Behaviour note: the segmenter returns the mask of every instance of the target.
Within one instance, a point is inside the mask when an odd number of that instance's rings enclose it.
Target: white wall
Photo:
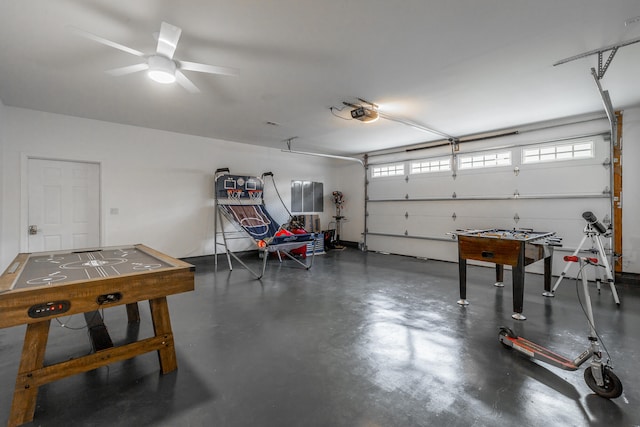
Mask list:
[[[638,217],[640,213],[640,170],[639,166],[640,160],[640,108],[624,110],[623,115],[622,167],[623,171],[622,223],[623,237],[622,247],[623,257],[623,271],[630,273],[640,273],[640,221]]]
[[[341,228],[341,240],[351,242],[359,242],[363,239],[364,223],[364,203],[365,169],[361,164],[353,162],[343,161],[336,166],[336,174],[339,184],[336,189],[343,192],[345,201],[343,207],[342,214],[345,218]],[[333,214],[335,216],[335,208]]]
[[[290,205],[290,180],[295,179],[322,181],[325,189],[325,208],[321,218],[323,228],[327,228],[335,213],[331,196],[331,191],[340,190],[345,194],[346,204],[343,213],[347,218],[342,227],[341,240],[360,242],[364,228],[364,169],[356,163],[282,153],[281,151],[225,141],[63,116],[4,106],[0,104],[0,271],[22,250],[24,205],[21,200],[23,164],[27,156],[100,162],[102,186],[102,245],[116,245],[141,242],[178,257],[196,256],[213,253],[213,172],[220,167],[229,167],[233,173],[259,174],[269,170],[274,172],[277,186],[286,203]],[[623,149],[623,271],[640,274],[640,222],[636,219],[640,208],[640,170],[636,166],[640,157],[640,108],[624,110]],[[279,221],[286,220],[285,212],[269,190],[271,182],[267,180],[267,204]],[[110,215],[111,208],[119,208],[119,215]]]
[[[7,266],[18,252],[26,250],[26,206],[21,197],[26,193],[23,176],[27,157],[98,162],[101,166],[101,246],[143,243],[175,257],[199,256],[214,253],[213,173],[218,168],[229,167],[232,173],[258,175],[271,170],[284,201],[290,208],[290,183],[293,178],[323,182],[325,190],[325,211],[321,216],[321,224],[325,229],[334,214],[331,192],[339,187],[334,169],[337,160],[288,154],[278,150],[219,140],[104,122],[4,106],[0,108],[2,155],[2,184],[0,219],[1,228],[0,268]],[[273,210],[276,221],[286,221],[286,211],[272,194],[267,194],[267,208]],[[247,241],[244,248],[235,246],[239,250],[251,248],[251,243]],[[268,179],[267,192],[274,190]],[[118,210],[118,215],[111,214],[112,207]]]
[[[4,223],[3,219],[4,213],[4,166],[0,170],[0,272],[4,271],[3,268],[5,263],[2,261],[5,259],[4,255],[4,242],[5,240],[2,225]],[[4,134],[5,128],[5,107],[0,99],[0,165],[4,165],[3,161],[4,156],[5,138]]]

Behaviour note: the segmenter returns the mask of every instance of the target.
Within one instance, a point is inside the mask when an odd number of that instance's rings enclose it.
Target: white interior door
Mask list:
[[[99,193],[100,189],[99,176],[99,164],[92,163],[38,159],[28,159],[28,231],[28,252],[35,252],[86,248],[100,246],[99,226],[100,222]]]

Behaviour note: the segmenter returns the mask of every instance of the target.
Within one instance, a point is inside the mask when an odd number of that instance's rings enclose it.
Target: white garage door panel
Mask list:
[[[409,236],[413,236],[439,238],[448,238],[447,234],[441,230],[450,230],[452,221],[451,218],[441,217],[415,216],[409,216],[405,221],[405,228]]]
[[[388,203],[370,203],[368,209],[370,220],[378,216],[390,216],[397,213],[396,217],[405,222],[422,221],[440,220],[444,220],[448,231],[461,228],[485,228],[506,227],[513,223],[513,218],[515,211],[512,206],[515,201],[503,200],[496,200],[452,201],[423,201]],[[405,214],[409,215],[405,219]]]
[[[407,184],[404,176],[396,176],[398,177],[380,178],[374,178],[369,180],[376,185],[369,185],[368,190],[368,197],[373,200],[388,199],[403,199],[407,193]]]
[[[427,258],[446,261],[457,262],[458,258],[457,251],[457,245],[452,241],[429,241],[427,245],[425,241],[417,239],[397,238],[382,236],[370,236],[368,239],[368,249],[374,251],[383,252]]]
[[[601,219],[609,215],[609,199],[605,197],[599,198],[555,199],[550,200],[528,199],[520,199],[516,201],[512,201],[512,209],[520,215],[520,224],[525,223],[527,219],[535,219],[546,220],[550,222],[561,221],[565,220],[576,221],[584,226],[585,222],[582,218],[582,213],[586,211],[592,211]]]
[[[442,238],[446,233],[457,229],[524,228],[544,231],[555,232],[564,239],[564,245],[571,248],[576,247],[582,238],[586,223],[582,217],[582,212],[591,211],[602,221],[608,220],[609,198],[600,198],[596,199],[561,199],[551,200],[527,199],[489,201],[485,200],[473,201],[441,201],[403,203],[398,207],[396,203],[372,203],[369,207],[368,231],[374,233],[403,234],[406,230],[410,236],[432,237]],[[398,208],[408,207],[405,212],[398,214]],[[457,217],[453,219],[454,212]],[[517,216],[518,220],[513,219]]]
[[[404,227],[405,217],[398,215],[378,215],[374,216],[370,216],[368,220],[368,232],[400,235],[404,234],[405,229]]]
[[[522,200],[437,200],[435,201],[415,201],[383,202],[369,203],[368,210],[370,216],[381,214],[387,215],[392,214],[411,215],[422,215],[438,217],[444,216],[451,217],[455,212],[458,217],[464,215],[479,217],[494,217],[497,215],[501,217],[512,217],[513,213],[509,214],[501,211],[508,208],[511,212],[514,209],[509,206]]]
[[[445,174],[440,172],[427,174],[413,175],[409,175],[409,181],[406,186],[406,194],[412,199],[443,197],[451,197],[451,196],[455,190],[455,181],[452,177],[452,172],[449,171]]]
[[[397,202],[382,202],[370,203],[368,206],[368,211],[369,215],[404,215],[405,210],[411,206],[414,202],[409,203],[402,201]]]
[[[554,231],[558,236],[563,238],[563,248],[572,251],[576,248],[583,236],[583,232],[586,222],[582,217],[582,212],[591,211],[595,213],[599,220],[603,220],[607,215],[609,207],[609,199],[589,199],[585,200],[575,199],[556,200],[545,203],[536,203],[536,200],[519,200],[521,209],[520,220],[517,226],[543,231]]]
[[[428,214],[410,213],[406,221],[409,234],[430,237],[436,237],[441,238],[446,236],[448,232],[464,228],[494,228],[500,225],[504,227],[513,222],[511,218],[503,215],[507,211],[491,212],[490,209],[488,201],[477,202],[476,209],[472,209],[468,205],[464,206],[459,202],[456,207],[454,202],[444,202],[450,208],[441,212],[433,212],[441,209],[430,209],[441,202],[432,202],[428,205],[423,205],[424,211],[431,212]],[[454,212],[456,216],[454,220],[453,216]]]
[[[533,166],[523,166],[520,171],[516,185],[520,195],[538,195],[543,194],[550,195],[554,194],[563,195],[593,194],[603,192],[608,185],[610,170],[601,165],[582,164],[553,164],[554,167],[537,165]]]
[[[456,193],[457,197],[477,197],[481,196],[488,197],[495,197],[513,195],[516,185],[516,176],[511,167],[507,168],[502,167],[498,168],[490,168],[479,171],[459,171],[455,183]]]

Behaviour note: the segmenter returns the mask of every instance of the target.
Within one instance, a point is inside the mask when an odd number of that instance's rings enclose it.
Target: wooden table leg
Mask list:
[[[168,307],[166,296],[149,300],[150,308],[154,330],[156,337],[162,336],[164,339],[163,343],[164,347],[158,351],[159,360],[162,373],[165,374],[177,369],[177,363]]]
[[[140,321],[139,308],[137,302],[133,302],[135,303],[126,304],[126,309],[128,321],[128,323],[139,323]]]
[[[20,364],[18,372],[11,410],[8,422],[8,427],[17,426],[32,421],[34,416],[38,391],[38,386],[30,380],[33,378],[33,371],[37,370],[43,367],[44,363],[44,358],[50,325],[50,319],[27,325]]]

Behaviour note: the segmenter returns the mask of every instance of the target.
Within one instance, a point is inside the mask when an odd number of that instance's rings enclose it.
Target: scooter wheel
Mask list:
[[[603,375],[604,385],[600,386],[597,384],[592,372],[591,367],[587,367],[584,373],[584,379],[590,389],[600,396],[609,399],[617,398],[622,394],[623,390],[622,384],[619,378],[613,373],[609,367],[605,366],[603,369]]]
[[[500,329],[500,335],[507,336],[512,338],[516,338],[518,337],[513,330],[507,327],[503,326],[502,326],[498,329]]]

